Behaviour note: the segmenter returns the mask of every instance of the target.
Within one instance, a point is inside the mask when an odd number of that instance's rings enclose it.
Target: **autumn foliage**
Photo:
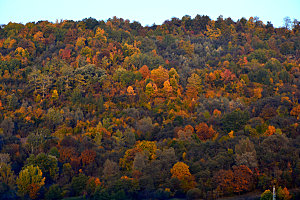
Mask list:
[[[215,180],[219,190],[223,193],[221,194],[239,193],[245,191],[249,191],[252,189],[254,182],[254,177],[253,173],[247,166],[243,165],[239,166],[235,166],[234,165],[233,170],[221,170],[217,172],[214,176],[214,180]]]
[[[37,167],[30,165],[21,171],[18,178],[17,179],[18,191],[22,196],[29,195],[30,199],[34,199],[38,198],[38,192],[45,183],[45,177],[41,176],[43,175],[41,170]]]
[[[204,141],[207,140],[211,139],[216,133],[211,124],[209,127],[206,123],[202,122],[203,123],[200,123],[195,127],[196,133],[199,138],[200,139]]]
[[[191,174],[189,170],[189,166],[182,162],[177,162],[172,168],[171,170],[172,178],[176,178],[181,181],[181,186],[184,191],[188,191],[189,189],[194,188],[196,184],[194,176],[192,175]]]
[[[275,183],[278,199],[290,199],[299,184],[299,137],[300,129],[299,80],[300,74],[299,51],[300,25],[298,20],[284,19],[285,26],[277,28],[270,22],[265,23],[257,17],[243,18],[235,20],[221,16],[214,20],[205,15],[186,16],[170,18],[159,25],[144,26],[138,22],[115,17],[105,20],[87,18],[77,21],[70,20],[29,22],[25,24],[11,22],[0,26],[0,199],[54,199],[75,198],[98,199],[214,199],[260,191],[266,191],[263,196],[269,198],[272,187]]]

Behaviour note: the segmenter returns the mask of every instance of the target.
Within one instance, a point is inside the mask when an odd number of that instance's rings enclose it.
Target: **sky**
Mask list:
[[[266,24],[268,20],[276,27],[280,27],[284,25],[283,18],[289,16],[293,22],[294,18],[300,21],[300,0],[204,0],[149,0],[145,1],[139,0],[47,0],[0,0],[0,24],[6,24],[10,22],[14,22],[26,24],[28,22],[46,20],[53,22],[67,19],[77,21],[86,18],[92,17],[98,20],[106,20],[115,16],[119,18],[128,19],[131,21],[137,21],[144,25],[161,24],[166,20],[176,17],[181,19],[183,15],[188,15],[194,18],[197,14],[204,15],[208,15],[211,19],[216,20],[221,14],[225,18],[230,17],[235,21],[243,17],[247,19],[252,16],[256,16]]]

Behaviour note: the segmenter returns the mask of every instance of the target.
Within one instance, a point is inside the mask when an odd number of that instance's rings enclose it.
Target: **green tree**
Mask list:
[[[49,108],[47,114],[46,113],[45,117],[48,127],[51,127],[49,128],[53,129],[63,121],[63,117],[59,110],[58,110],[54,108]]]
[[[74,72],[77,79],[75,80],[81,85],[93,84],[99,82],[100,82],[105,78],[106,72],[104,69],[98,68],[93,64],[90,64],[83,66],[76,69],[75,70]],[[81,79],[78,79],[79,78]]]
[[[58,174],[58,170],[59,170],[58,166],[57,159],[56,157],[49,155],[44,154],[46,153],[40,153],[40,154],[36,156],[32,154],[30,156],[26,161],[27,165],[26,163],[27,166],[31,165],[38,166],[42,171],[47,180],[50,179],[54,180],[57,178]]]
[[[111,198],[107,190],[107,189],[104,188],[104,187],[101,187],[97,188],[95,192],[92,196],[91,199],[94,200],[111,200]]]
[[[77,175],[79,176],[75,176],[72,178],[71,185],[72,190],[75,195],[81,195],[86,187],[88,179],[89,179],[86,175],[82,174]]]
[[[277,72],[281,71],[282,67],[281,63],[276,59],[275,58],[271,58],[265,65],[264,67],[267,69],[268,69],[272,72]]]
[[[48,200],[57,200],[62,199],[63,195],[62,197],[62,191],[59,185],[55,184],[54,184],[50,186],[49,189],[45,195],[45,199]]]
[[[64,185],[69,183],[71,179],[74,174],[74,172],[71,165],[69,164],[71,163],[64,163],[62,169],[63,167],[62,173],[60,175],[60,179],[59,181],[60,185]]]
[[[44,99],[45,95],[52,84],[53,77],[47,74],[43,73],[41,73],[41,71],[34,68],[34,69],[29,75],[29,76],[28,80],[30,85],[33,84],[35,92],[37,92],[41,94]]]
[[[238,130],[243,129],[245,124],[246,124],[249,119],[249,113],[246,111],[237,110],[223,116],[222,120],[221,120],[223,125],[223,129],[227,132],[233,131],[237,132]]]
[[[11,166],[8,164],[4,163],[0,163],[0,183],[3,183],[8,186],[12,189],[14,188],[15,184],[15,178],[14,171],[11,170]]]
[[[50,135],[49,134],[48,130],[44,130],[40,129],[35,132],[30,133],[28,137],[27,138],[27,145],[26,143],[29,152],[32,154],[36,154],[36,153],[41,151],[41,149],[46,142]]]
[[[264,191],[261,195],[261,196],[260,200],[272,200],[272,196],[273,196],[271,191],[269,190]]]
[[[2,127],[3,134],[7,136],[11,136],[14,130],[14,123],[10,117],[7,118],[6,118],[1,122],[0,127],[1,129]]]

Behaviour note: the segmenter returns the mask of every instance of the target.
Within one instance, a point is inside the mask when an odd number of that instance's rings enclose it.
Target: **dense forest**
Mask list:
[[[192,18],[188,16],[167,20],[161,25],[143,26],[138,22],[115,17],[104,21],[88,18],[78,21],[66,20],[54,23],[46,21],[27,23],[9,23],[0,27],[0,199],[93,199],[97,200],[126,199],[216,199],[254,193],[261,194],[261,199],[272,199],[272,187],[276,187],[276,198],[282,200],[299,199],[300,173],[299,151],[300,147],[300,22],[286,18],[284,27],[276,28],[269,21],[266,25],[256,17],[242,18],[236,21],[220,16],[216,21],[202,14]]]

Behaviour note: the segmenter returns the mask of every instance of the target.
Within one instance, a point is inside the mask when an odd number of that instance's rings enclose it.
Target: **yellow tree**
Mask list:
[[[136,145],[136,149],[140,152],[143,151],[147,151],[149,154],[149,159],[151,160],[155,159],[156,155],[155,154],[157,149],[156,142],[154,141],[149,141],[143,140],[142,142],[138,141]]]
[[[33,37],[33,41],[40,42],[44,42],[45,38],[43,37],[43,33],[40,31],[38,31]]]
[[[32,199],[36,199],[38,196],[38,192],[45,183],[45,177],[42,176],[42,172],[38,166],[36,167],[32,165],[25,167],[20,173],[19,176],[16,181],[17,182],[18,190],[19,195],[23,197],[27,195]]]
[[[82,37],[78,37],[77,41],[76,42],[76,46],[77,48],[81,48],[85,46],[86,39]]]
[[[122,48],[123,52],[123,53],[125,57],[130,56],[134,54],[139,54],[140,52],[140,50],[134,45],[130,45],[126,43],[125,43]]]
[[[200,92],[202,91],[201,78],[196,74],[194,73],[188,78],[187,83],[188,81],[186,88],[187,88],[186,93],[187,96],[192,99],[192,98],[196,99],[199,93]]]
[[[52,99],[57,100],[59,97],[57,90],[55,90],[57,89],[53,90],[52,95]]]
[[[150,97],[155,95],[154,94],[156,91],[157,93],[157,88],[156,84],[152,84],[150,81],[146,86],[146,88],[145,93],[149,95]]]
[[[172,178],[176,178],[181,181],[181,186],[184,191],[188,191],[190,189],[194,188],[196,184],[194,176],[190,173],[189,168],[189,166],[182,162],[177,162],[172,168],[171,170]]]
[[[278,199],[286,200],[290,200],[292,198],[292,194],[291,196],[287,188],[285,187],[283,190],[280,186],[277,191],[277,195]]]
[[[175,81],[179,81],[179,76],[176,70],[177,69],[171,68],[169,71],[169,77],[170,79],[173,78],[177,80]]]
[[[106,43],[107,41],[107,39],[105,35],[105,31],[102,29],[98,27],[96,31],[95,38],[99,39],[101,42],[102,43]]]
[[[154,160],[156,157],[156,151],[157,149],[156,142],[143,140],[144,141],[138,141],[134,148],[130,149],[129,149],[126,151],[124,156],[119,161],[119,165],[123,168],[127,170],[131,170],[132,168],[133,163],[134,159],[138,152],[139,153],[140,153],[146,157],[147,157],[148,160]]]
[[[262,97],[262,94],[261,94],[263,90],[264,89],[260,87],[256,87],[258,88],[253,89],[253,97],[258,99]]]
[[[177,72],[174,68],[171,68],[169,71],[169,81],[171,86],[172,86],[174,94],[178,94],[177,90],[179,89],[179,76]]]
[[[153,79],[155,83],[156,83],[159,88],[161,88],[162,87],[164,82],[168,80],[169,78],[168,70],[165,69],[161,66],[158,67],[160,68],[154,69],[151,71],[151,79]]]
[[[127,89],[127,91],[128,95],[132,96],[136,95],[136,94],[132,86],[129,86]]]
[[[15,51],[15,57],[20,60],[23,60],[21,61],[25,62],[29,56],[29,54],[27,50],[22,48],[23,47],[18,47]]]
[[[164,85],[163,89],[166,93],[167,94],[171,92],[172,92],[173,89],[171,85],[170,84],[169,80],[168,80],[166,81],[165,81],[163,85]]]
[[[132,86],[130,86],[127,88],[127,92],[130,98],[130,103],[132,103],[134,99],[134,97],[136,94]]]
[[[194,52],[194,44],[190,44],[192,43],[189,41],[185,41],[181,40],[179,43],[179,48],[184,50],[187,55],[191,56]]]
[[[221,31],[220,29],[215,27],[215,21],[212,20],[209,25],[206,25],[207,31],[206,30],[205,34],[212,39],[216,39],[221,36]]]

